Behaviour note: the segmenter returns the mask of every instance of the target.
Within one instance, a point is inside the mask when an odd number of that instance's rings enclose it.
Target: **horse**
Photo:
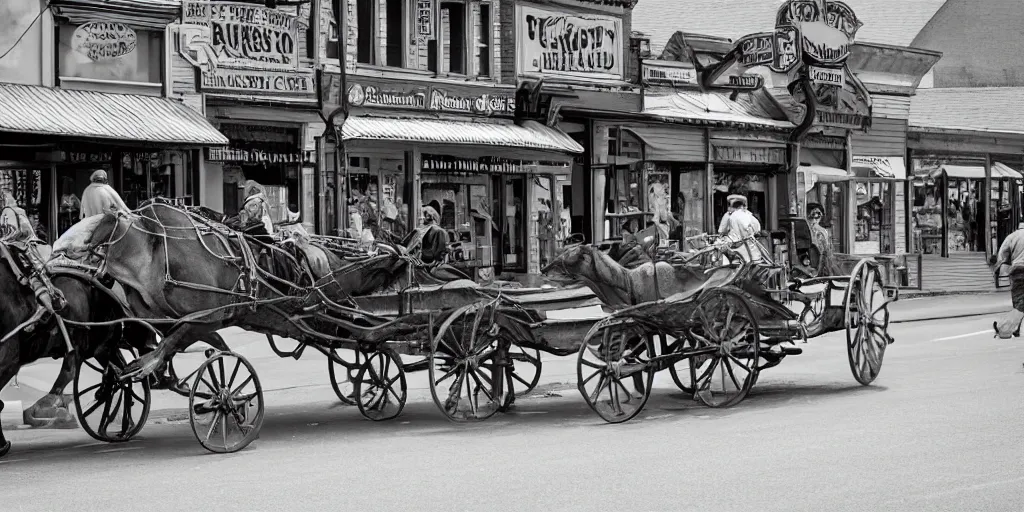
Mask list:
[[[84,219],[69,230],[54,244],[53,255],[77,259],[102,253],[104,274],[122,286],[130,309],[137,318],[151,320],[165,337],[156,349],[126,367],[123,377],[143,378],[163,367],[168,357],[179,350],[186,341],[231,326],[274,336],[301,339],[309,336],[291,318],[322,299],[341,302],[351,295],[369,293],[393,281],[403,262],[398,251],[383,251],[353,263],[329,254],[331,274],[312,277],[289,252],[237,232],[225,233],[214,229],[204,230],[205,220],[178,207],[156,202],[130,213],[110,212]]]
[[[611,257],[591,245],[578,244],[568,246],[550,263],[541,270],[543,274],[554,281],[581,281],[589,288],[608,306],[619,307],[634,305],[667,298],[676,294],[688,292],[702,285],[707,278],[702,273],[685,266],[674,266],[664,262],[649,262],[630,269],[622,266]]]

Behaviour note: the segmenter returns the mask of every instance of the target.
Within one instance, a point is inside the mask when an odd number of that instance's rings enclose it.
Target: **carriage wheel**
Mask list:
[[[577,362],[578,378],[578,388],[587,403],[601,418],[610,423],[620,423],[632,419],[643,409],[651,394],[654,372],[650,370],[648,358],[654,355],[655,347],[650,337],[634,321],[607,320],[597,323],[588,333],[579,349]]]
[[[855,379],[864,386],[869,385],[876,379],[880,372],[886,348],[892,342],[888,332],[889,318],[888,301],[882,288],[881,275],[876,265],[867,260],[863,260],[854,268],[845,296],[845,311],[848,355],[851,370]]]
[[[359,369],[363,363],[363,355],[357,351],[345,351],[354,353],[354,362],[347,368],[333,359],[332,357],[328,357],[328,370],[332,388],[339,399],[346,405],[356,405],[355,383]],[[343,357],[338,353],[345,349],[331,349],[331,356],[337,357],[343,361],[348,362],[347,358]],[[338,376],[344,376],[344,380],[339,380]]]
[[[516,396],[523,396],[531,392],[539,383],[542,365],[540,351],[536,349],[528,349],[513,344],[507,353],[513,364],[509,369],[508,383],[510,395],[513,391]]]
[[[244,448],[257,438],[264,420],[265,407],[262,387],[251,363],[242,356],[233,352],[220,352],[212,355],[199,368],[189,396],[189,416],[192,429],[199,443],[208,450],[215,453],[234,453]]]
[[[737,291],[725,287],[706,291],[695,305],[694,318],[696,325],[689,333],[695,350],[711,348],[716,350],[701,361],[697,359],[691,370],[696,389],[696,398],[709,407],[729,407],[743,400],[757,380],[760,338],[757,322],[748,300]]]
[[[404,408],[407,398],[407,384],[405,372],[399,355],[390,350],[382,350],[369,355],[362,364],[354,381],[354,387],[357,406],[361,414],[368,419],[375,421],[383,421],[392,419],[398,416]]]
[[[99,357],[79,360],[73,384],[74,402],[79,422],[88,435],[96,440],[113,443],[128,441],[142,430],[148,418],[151,404],[151,391],[149,378],[138,381],[119,379],[120,375],[129,362],[138,358],[135,349],[112,347]]]
[[[499,339],[490,332],[498,310],[495,302],[463,306],[454,312],[444,321],[432,340],[428,369],[433,400],[439,409],[452,421],[479,421],[493,416],[505,404],[504,385],[505,356],[502,352]]]
[[[693,394],[695,390],[690,369],[692,363],[689,357],[678,362],[669,368],[670,375],[676,386],[682,391],[687,394]]]

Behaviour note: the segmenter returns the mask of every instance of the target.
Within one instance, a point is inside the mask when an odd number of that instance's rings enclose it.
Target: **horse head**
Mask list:
[[[579,243],[565,246],[561,252],[547,265],[541,271],[547,278],[555,282],[566,283],[577,282],[581,276],[591,277],[595,250],[592,245]]]
[[[126,218],[114,212],[109,212],[85,218],[73,225],[63,234],[57,240],[52,247],[51,258],[61,256],[74,260],[80,260],[90,254],[94,254],[98,248],[115,240],[117,233],[125,232],[121,227]]]

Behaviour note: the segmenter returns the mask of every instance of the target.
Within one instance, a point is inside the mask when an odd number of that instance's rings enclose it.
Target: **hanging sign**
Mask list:
[[[581,14],[568,14],[564,12],[516,4],[516,31],[517,65],[520,74],[560,75],[581,78],[608,79],[623,79],[623,41],[626,36],[622,31],[622,19],[612,16]]]
[[[200,88],[202,92],[225,93],[248,96],[305,96],[308,100],[317,101],[312,65],[300,65],[298,39],[306,27],[301,25],[298,16],[292,12],[245,3],[185,0],[183,7],[182,23],[179,29],[179,51],[186,60],[200,71]]]
[[[132,53],[136,50],[138,41],[137,35],[133,29],[123,23],[109,22],[90,22],[78,26],[71,36],[71,49],[95,61],[112,60]]]

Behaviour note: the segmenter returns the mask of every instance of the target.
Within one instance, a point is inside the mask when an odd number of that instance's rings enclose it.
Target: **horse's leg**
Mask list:
[[[65,356],[61,369],[49,393],[40,398],[36,403],[23,411],[23,422],[34,427],[45,427],[61,429],[70,429],[78,427],[77,419],[69,410],[68,405],[70,401],[62,392],[73,379],[77,368],[77,352]]]
[[[7,384],[17,373],[20,367],[20,357],[19,340],[15,338],[6,343],[0,345],[0,389],[3,389]],[[6,455],[11,449],[11,444],[4,435],[0,426],[0,458]],[[4,402],[0,399],[0,414],[4,408]]]
[[[126,368],[123,377],[140,378],[146,378],[163,367],[170,358],[197,340],[211,332],[209,327],[203,327],[188,325],[182,325],[164,337],[155,350],[144,355],[129,364]]]

